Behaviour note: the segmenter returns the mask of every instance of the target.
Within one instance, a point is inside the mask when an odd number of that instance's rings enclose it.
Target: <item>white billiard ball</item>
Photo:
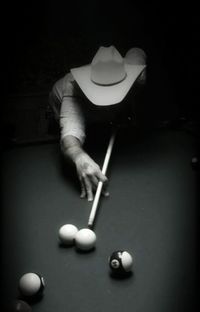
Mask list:
[[[42,294],[45,286],[45,283],[43,277],[35,273],[26,273],[20,278],[19,283],[19,290],[22,296],[29,297],[37,296]]]
[[[95,247],[96,239],[96,234],[91,230],[87,228],[85,228],[78,231],[75,237],[75,241],[77,248],[84,251],[88,251],[94,248]]]
[[[64,245],[70,245],[74,244],[74,242],[75,236],[78,231],[78,228],[75,226],[71,224],[65,224],[59,229],[59,233],[58,234],[60,242]]]

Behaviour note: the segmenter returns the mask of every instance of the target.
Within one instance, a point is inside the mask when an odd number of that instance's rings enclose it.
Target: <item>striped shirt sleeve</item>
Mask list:
[[[71,74],[68,74],[63,81],[62,99],[60,113],[60,120],[61,138],[61,142],[66,136],[71,135],[79,139],[82,144],[84,143],[85,137],[85,120],[81,105],[81,98],[79,97],[75,87],[75,82]]]

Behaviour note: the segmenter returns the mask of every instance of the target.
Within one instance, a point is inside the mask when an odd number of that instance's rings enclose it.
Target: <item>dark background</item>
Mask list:
[[[3,32],[2,37],[5,43],[2,48],[5,55],[2,59],[2,64],[5,68],[4,83],[4,91],[6,96],[12,94],[26,94],[48,92],[54,82],[72,67],[89,63],[100,45],[107,45],[114,44],[123,56],[131,46],[140,46],[147,52],[149,68],[149,89],[152,96],[151,100],[159,102],[164,92],[168,94],[168,102],[173,101],[180,107],[180,114],[187,114],[198,120],[197,110],[199,75],[198,71],[199,39],[199,21],[197,8],[190,1],[190,6],[183,3],[179,6],[169,2],[160,4],[146,4],[136,1],[124,1],[120,2],[102,1],[50,1],[28,1],[24,3],[9,4],[3,9],[4,21],[2,27]],[[166,94],[163,95],[162,101],[166,99]],[[168,85],[167,92],[164,85]]]
[[[147,3],[136,1],[71,1],[31,1],[16,3],[8,3],[2,7],[2,35],[1,39],[2,61],[3,98],[1,102],[3,119],[1,123],[1,135],[3,142],[22,141],[41,138],[45,139],[49,130],[46,118],[46,109],[48,105],[48,94],[56,80],[63,76],[73,67],[90,63],[99,46],[103,45],[107,46],[114,44],[123,56],[131,47],[138,46],[144,49],[148,56],[148,77],[145,95],[145,105],[140,107],[140,111],[150,126],[154,120],[176,120],[183,117],[193,123],[195,135],[199,130],[199,122],[200,116],[198,110],[199,94],[198,90],[199,84],[199,25],[198,10],[194,3],[179,5],[169,1],[159,4],[155,2]]]

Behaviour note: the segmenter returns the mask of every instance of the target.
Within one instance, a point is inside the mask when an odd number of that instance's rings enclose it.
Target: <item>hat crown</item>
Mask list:
[[[109,46],[111,47],[100,47],[97,52],[92,61],[91,68],[91,80],[95,83],[101,85],[111,85],[116,84],[120,82],[126,77],[126,73],[123,58],[114,46]]]

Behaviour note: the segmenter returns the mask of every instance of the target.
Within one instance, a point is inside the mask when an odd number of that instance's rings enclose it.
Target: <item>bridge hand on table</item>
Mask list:
[[[100,168],[98,164],[96,164],[93,160],[87,153],[83,152],[77,158],[75,162],[77,172],[79,180],[80,180],[81,188],[81,193],[80,197],[83,198],[87,197],[88,201],[92,201],[94,197],[94,192],[95,192],[98,185],[99,181],[103,181],[101,182],[105,183],[108,181],[107,177],[103,174],[102,173]],[[104,185],[102,192],[103,196],[109,196],[109,194],[107,190],[106,189],[106,185]]]

